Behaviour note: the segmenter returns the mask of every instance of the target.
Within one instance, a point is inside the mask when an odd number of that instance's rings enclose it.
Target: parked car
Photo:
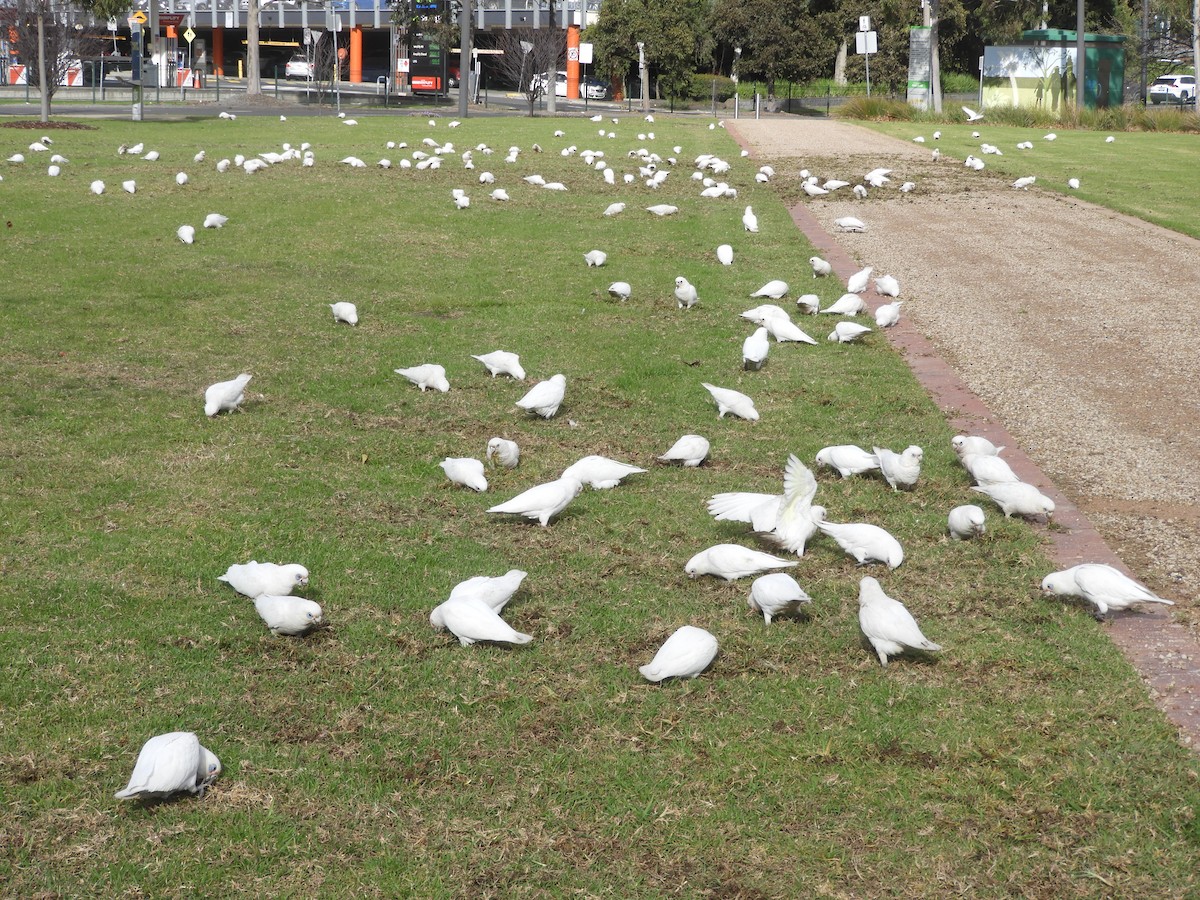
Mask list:
[[[610,92],[610,88],[606,83],[595,77],[589,77],[580,83],[580,90],[585,98],[591,100],[597,100],[608,99]]]
[[[314,71],[313,65],[306,54],[301,52],[292,55],[286,64],[285,69],[285,78],[312,79]]]
[[[1182,104],[1196,102],[1196,81],[1194,75],[1175,74],[1162,76],[1156,79],[1149,89],[1149,98],[1154,105],[1166,102],[1176,102]]]
[[[456,64],[449,64],[447,69],[448,77],[448,86],[452,88],[458,87],[460,83],[460,67]]]
[[[555,84],[555,96],[566,98],[567,73],[561,70],[556,73]],[[545,96],[548,92],[549,73],[543,73],[532,77],[530,84],[540,84],[540,93]]]

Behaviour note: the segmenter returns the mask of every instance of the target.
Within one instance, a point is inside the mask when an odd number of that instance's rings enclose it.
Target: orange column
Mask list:
[[[566,95],[567,99],[579,99],[580,67],[579,57],[580,29],[578,25],[570,25],[567,30],[567,80]]]
[[[363,66],[362,53],[362,40],[363,34],[361,26],[354,26],[350,31],[349,82],[354,83],[362,83],[362,70]]]
[[[212,30],[212,63],[214,73],[219,76],[224,76],[223,61],[223,48],[224,28],[215,26]]]

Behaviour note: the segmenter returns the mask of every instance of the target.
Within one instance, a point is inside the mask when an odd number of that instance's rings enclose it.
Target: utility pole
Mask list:
[[[468,106],[471,92],[470,87],[472,74],[471,63],[471,44],[472,40],[471,25],[471,5],[470,0],[460,0],[459,22],[460,38],[458,115],[465,118],[468,114]]]
[[[1076,107],[1077,111],[1083,111],[1085,100],[1086,49],[1085,34],[1085,0],[1077,0],[1077,29],[1076,52]]]
[[[937,113],[942,113],[942,95],[940,77],[940,60],[938,35],[939,23],[939,0],[925,0],[923,7],[923,25],[930,29],[930,91],[933,111]]]
[[[641,107],[643,113],[649,113],[649,100],[647,87],[648,77],[648,69],[645,52],[645,46],[644,42],[637,42],[637,46],[639,55],[639,75],[641,86]]]

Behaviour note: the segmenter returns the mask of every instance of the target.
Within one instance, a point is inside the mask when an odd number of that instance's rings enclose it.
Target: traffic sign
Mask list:
[[[145,11],[138,10],[133,13],[132,18],[139,24],[144,25],[148,20]]]
[[[160,25],[165,26],[176,27],[181,24],[187,17],[188,13],[177,13],[159,12],[159,21]]]
[[[189,26],[183,34],[184,39],[186,40],[188,44],[192,43],[196,35],[193,29]]]

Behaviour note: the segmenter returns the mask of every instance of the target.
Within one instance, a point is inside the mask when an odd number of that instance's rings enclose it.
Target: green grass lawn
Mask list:
[[[985,160],[986,171],[1010,177],[1036,176],[1038,188],[1067,193],[1200,239],[1200,220],[1197,216],[1197,198],[1200,194],[1200,168],[1195,163],[1200,150],[1200,135],[1188,133],[1115,132],[1111,144],[1104,139],[1111,133],[1066,129],[995,126],[983,121],[968,125],[937,125],[915,122],[861,123],[881,132],[907,140],[924,134],[927,148],[940,147],[943,153],[960,161],[971,153]],[[981,141],[1000,147],[1003,155],[981,154]],[[1080,188],[1074,191],[1066,185],[1069,178],[1079,178]],[[1018,150],[1016,144],[1032,140],[1033,150]],[[936,145],[931,138],[935,129],[943,134]],[[1043,139],[1049,132],[1058,135],[1052,142]]]
[[[1101,627],[1081,608],[1041,598],[1037,582],[1050,568],[1036,529],[988,510],[988,535],[970,544],[945,539],[947,510],[977,498],[951,452],[949,426],[878,333],[861,346],[828,344],[829,317],[801,321],[821,346],[774,345],[763,372],[740,371],[748,294],[773,277],[834,300],[842,286],[810,278],[807,244],[727,136],[697,123],[621,121],[609,140],[587,119],[470,119],[453,131],[420,117],[280,121],[243,118],[172,123],[97,122],[95,130],[50,133],[69,163],[51,179],[41,158],[0,168],[2,476],[0,492],[0,881],[7,896],[662,897],[1192,896],[1197,892],[1197,767]],[[778,491],[788,452],[810,462],[822,445],[924,446],[926,466],[916,491],[897,495],[879,478],[817,477],[831,521],[875,521],[900,537],[908,558],[895,572],[870,569],[946,651],[880,666],[857,631],[857,568],[827,539],[817,539],[792,573],[814,598],[808,617],[765,623],[745,605],[750,582],[689,581],[682,566],[696,552],[720,541],[757,545],[744,526],[712,521],[703,502],[717,491]],[[207,796],[148,808],[115,800],[146,737],[171,730],[192,730],[223,760],[224,774]],[[215,579],[231,564],[252,559],[304,563],[330,626],[302,639],[272,638],[246,600]],[[518,568],[531,573],[504,618],[535,639],[526,647],[463,646],[429,627],[428,614],[461,579]],[[484,511],[593,452],[647,467],[614,491],[584,493],[547,529]],[[648,685],[636,671],[681,624],[707,627],[722,644],[713,668],[694,682]],[[609,187],[565,146],[601,148],[620,174],[642,128],[665,158],[679,144],[680,164],[662,188]],[[496,434],[522,445],[520,468],[492,471],[486,495],[448,485],[437,464],[446,456],[478,456]],[[454,153],[439,171],[386,170],[429,137],[497,148],[467,173]],[[312,142],[318,164],[216,174],[217,159]],[[738,200],[700,200],[689,162],[704,150],[730,158]],[[556,419],[532,419],[513,405],[530,383],[565,373],[568,395]],[[242,411],[207,420],[203,388],[244,371],[254,374]],[[689,431],[711,439],[711,459],[698,470],[663,467],[653,459]],[[754,397],[761,421],[719,420],[702,380]],[[445,365],[452,391],[422,394],[391,370],[429,361]],[[470,353],[519,351],[530,382],[490,378]],[[186,247],[174,232],[212,211],[230,218]],[[698,285],[700,306],[682,313],[671,296],[677,274]],[[356,302],[360,326],[335,326],[327,303]],[[41,133],[0,128],[4,159]],[[116,155],[118,144],[140,142],[162,154],[156,163]],[[475,178],[486,169],[513,198],[496,204]],[[524,184],[532,172],[569,185],[562,194]],[[754,204],[762,233],[741,231],[744,205]],[[606,297],[611,280],[633,284],[628,303]],[[674,202],[680,214],[656,220],[643,207]],[[607,267],[587,269],[584,252],[607,250]],[[736,262],[719,266],[714,249],[732,243]],[[449,192],[462,187],[473,204],[458,212]],[[600,216],[614,198],[629,202],[622,216]],[[1072,153],[1075,136],[1061,135],[1055,154]],[[354,153],[368,169],[336,164]]]

